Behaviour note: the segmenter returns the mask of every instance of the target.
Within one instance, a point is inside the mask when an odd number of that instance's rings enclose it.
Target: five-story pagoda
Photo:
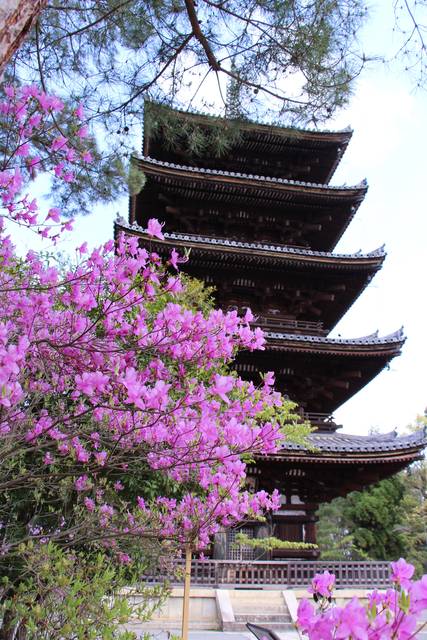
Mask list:
[[[383,249],[349,255],[332,252],[363,200],[367,190],[366,181],[354,186],[331,186],[329,182],[351,138],[351,131],[305,131],[173,111],[168,114],[182,130],[171,147],[166,126],[146,117],[143,157],[135,161],[147,180],[139,195],[131,197],[129,223],[119,220],[115,227],[140,236],[140,241],[167,258],[173,248],[192,251],[185,271],[215,287],[218,306],[243,311],[249,306],[268,338],[265,351],[241,353],[235,366],[241,376],[260,382],[259,372],[275,371],[276,387],[298,403],[305,417],[318,429],[311,437],[315,452],[287,444],[280,453],[258,461],[251,474],[254,486],[268,490],[278,488],[282,494],[282,509],[273,515],[269,532],[284,540],[315,542],[315,513],[319,503],[360,488],[393,474],[418,458],[425,441],[423,432],[400,438],[394,433],[369,437],[337,434],[332,412],[374,378],[400,351],[404,341],[402,330],[381,338],[377,333],[357,339],[336,339],[327,336],[380,268],[386,255]],[[143,231],[150,216],[165,222],[165,240],[148,239]],[[209,153],[209,145],[222,128],[229,129],[229,147],[220,154]],[[233,551],[232,536],[216,545],[216,557],[234,557],[242,551]],[[205,153],[192,154],[188,138],[195,133],[205,141]],[[266,526],[253,525],[246,529],[251,536],[266,535]],[[276,549],[272,558],[289,557],[293,553]],[[316,557],[316,551],[297,552],[298,556]]]

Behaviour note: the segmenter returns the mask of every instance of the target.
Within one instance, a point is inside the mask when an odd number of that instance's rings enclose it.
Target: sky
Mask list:
[[[331,335],[351,338],[372,334],[377,328],[380,335],[386,335],[403,326],[407,337],[401,356],[392,360],[389,367],[335,413],[336,422],[343,425],[343,431],[360,435],[367,434],[372,428],[382,432],[405,428],[427,406],[427,395],[425,385],[427,361],[426,321],[427,309],[425,286],[426,267],[427,207],[426,201],[427,167],[427,91],[414,91],[415,81],[396,64],[385,65],[378,63],[365,70],[357,82],[349,106],[327,124],[327,129],[342,129],[349,125],[354,131],[351,142],[332,180],[332,184],[357,184],[364,178],[368,179],[369,188],[366,198],[336,249],[340,252],[368,251],[385,244],[387,257],[383,267]],[[116,212],[126,218],[128,207],[127,198],[122,198],[111,206],[95,206],[92,215],[77,220],[74,234],[60,246],[62,250],[71,252],[86,239],[92,247],[111,238]],[[362,34],[362,42],[368,53],[375,54],[397,45],[390,41],[393,23],[386,0],[370,7],[370,19]],[[33,241],[19,237],[21,251]]]
[[[426,322],[427,310],[425,288],[426,266],[427,210],[426,196],[427,172],[427,92],[414,91],[414,79],[396,64],[385,65],[379,64],[364,73],[358,82],[350,106],[333,121],[332,128],[341,128],[350,124],[354,131],[352,140],[333,180],[333,184],[354,184],[366,177],[369,185],[367,196],[336,249],[347,252],[372,250],[384,243],[387,253],[384,266],[339,324],[334,332],[344,337],[364,336],[379,328],[380,335],[386,335],[403,325],[407,339],[400,356],[391,361],[390,367],[338,410],[335,416],[346,432],[363,434],[374,428],[382,432],[403,428],[414,420],[416,415],[424,412],[427,402],[425,369],[427,362]],[[379,7],[372,9],[373,16],[364,35],[365,45],[375,52],[375,47],[394,47],[386,35],[392,34],[392,16]]]

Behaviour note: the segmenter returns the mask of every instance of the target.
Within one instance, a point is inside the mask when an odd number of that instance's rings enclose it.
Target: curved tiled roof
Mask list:
[[[260,257],[269,255],[278,258],[315,258],[331,260],[345,260],[347,265],[354,266],[365,266],[364,261],[369,260],[373,260],[379,267],[386,255],[385,251],[383,246],[365,254],[359,252],[352,254],[341,254],[328,252],[316,251],[309,249],[290,247],[286,245],[276,245],[252,242],[244,242],[204,236],[192,234],[176,233],[164,233],[165,242],[170,244],[173,241],[192,243],[198,244],[201,248],[205,245],[214,249],[229,248],[239,250],[249,250],[256,251]],[[147,236],[145,229],[136,223],[130,224],[120,217],[116,223],[121,228],[131,232]],[[151,240],[158,242],[155,238]]]
[[[377,434],[369,436],[359,436],[340,433],[313,433],[308,436],[309,443],[313,447],[315,454],[322,453],[370,453],[403,452],[415,449],[421,449],[427,446],[427,429],[422,429],[408,435],[402,436],[398,436],[396,430],[385,434]],[[308,449],[300,445],[292,443],[284,443],[282,446],[282,451],[305,451],[311,453]]]
[[[372,345],[391,344],[393,343],[400,344],[405,341],[403,330],[403,326],[400,329],[386,336],[378,337],[378,332],[363,337],[351,339],[333,338],[315,335],[305,335],[285,333],[266,331],[264,333],[266,337],[272,339],[296,341],[297,342],[305,342],[336,345]]]
[[[359,252],[352,254],[343,254],[318,251],[314,251],[310,249],[291,247],[284,245],[276,245],[261,243],[234,241],[221,238],[215,238],[191,234],[171,233],[165,233],[165,238],[183,240],[203,242],[209,244],[240,248],[255,249],[262,251],[271,251],[279,253],[283,253],[299,255],[309,255],[321,257],[352,258],[361,258],[382,257],[386,256],[384,245],[372,251],[365,254]]]
[[[251,128],[285,134],[288,132],[297,132],[304,134],[315,136],[327,136],[331,135],[339,137],[344,137],[349,140],[353,134],[353,130],[348,126],[341,130],[322,130],[285,125],[280,125],[270,121],[261,123],[250,119],[229,118],[216,114],[210,114],[202,110],[192,108],[192,110],[188,111],[181,109],[174,108],[160,102],[152,101],[145,101],[144,106],[151,104],[162,107],[185,117],[199,117],[207,120],[224,121],[237,121],[243,127]]]
[[[393,333],[379,338],[375,333],[367,337],[345,339],[341,338],[332,338],[316,335],[306,335],[276,332],[268,331],[264,332],[266,339],[265,352],[301,353],[307,353],[348,358],[352,357],[374,359],[383,367],[392,358],[400,354],[401,349],[406,339],[403,333],[403,327]]]
[[[299,186],[310,189],[310,188],[332,193],[341,191],[356,192],[363,194],[367,191],[367,180],[363,179],[359,184],[350,186],[344,185],[332,185],[306,182],[281,178],[232,172],[214,169],[195,167],[177,164],[159,160],[150,157],[144,156],[141,158],[135,157],[135,160],[142,166],[146,163],[150,165],[176,170],[182,172],[188,172],[199,175],[223,178],[225,177],[236,178],[239,180],[246,180],[263,183],[265,185],[272,185]]]

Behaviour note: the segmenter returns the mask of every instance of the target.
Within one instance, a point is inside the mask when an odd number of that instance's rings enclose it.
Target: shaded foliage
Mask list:
[[[397,530],[398,526],[402,524],[404,513],[402,505],[402,500],[405,493],[405,487],[400,475],[383,481],[361,492],[353,492],[345,498],[339,498],[326,505],[322,505],[319,511],[318,541],[323,559],[361,559],[394,560],[407,553],[403,537]]]

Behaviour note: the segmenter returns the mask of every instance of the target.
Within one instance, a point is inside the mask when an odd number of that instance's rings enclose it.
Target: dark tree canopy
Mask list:
[[[346,559],[350,560],[362,559],[395,560],[405,554],[405,549],[403,537],[397,530],[402,523],[404,515],[401,504],[406,489],[400,475],[383,481],[361,492],[353,492],[345,498],[339,498],[326,505],[322,505],[319,511],[319,545],[322,551],[321,559]]]
[[[368,559],[395,560],[400,556],[405,557],[407,561],[415,565],[417,575],[421,576],[427,569],[427,460],[423,458],[395,476],[384,480],[360,492],[354,492],[343,498],[337,498],[329,503],[321,505],[319,512],[318,540],[322,559],[351,560]],[[412,432],[422,428],[427,429],[427,416],[418,416],[413,425],[407,426],[407,431]]]
[[[201,0],[86,0],[52,0],[42,12],[32,33],[17,53],[8,69],[8,77],[23,82],[30,80],[40,83],[50,92],[59,93],[63,99],[82,102],[103,143],[102,156],[85,191],[76,184],[73,201],[75,209],[89,209],[94,197],[106,201],[117,195],[119,184],[115,177],[124,175],[123,163],[125,154],[131,150],[130,135],[141,123],[144,99],[188,109],[200,108],[221,114],[226,111],[227,96],[238,102],[238,113],[232,109],[233,115],[271,120],[288,124],[315,124],[327,118],[348,100],[352,80],[363,68],[364,58],[356,51],[355,36],[366,12],[361,0]]]

